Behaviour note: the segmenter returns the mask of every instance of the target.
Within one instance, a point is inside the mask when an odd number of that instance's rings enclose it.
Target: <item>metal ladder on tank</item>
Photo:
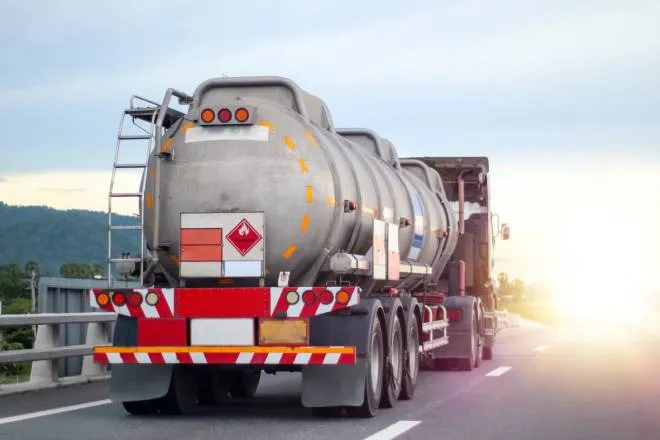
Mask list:
[[[108,280],[108,288],[112,287],[112,270],[113,264],[124,264],[139,265],[139,281],[142,288],[145,274],[144,266],[145,260],[144,213],[144,195],[147,179],[146,172],[151,151],[160,151],[161,140],[165,130],[182,117],[183,113],[168,107],[172,96],[179,97],[179,104],[188,104],[192,102],[192,98],[186,94],[173,89],[167,89],[162,105],[137,95],[133,95],[130,100],[130,107],[122,112],[119,125],[114,157],[108,202],[108,256],[107,260]],[[112,258],[112,243],[113,231],[136,230],[140,232],[140,244],[137,257]],[[136,225],[113,225],[112,220],[112,206],[114,198],[133,198],[138,200],[140,222]],[[135,192],[115,192],[114,189],[117,170],[130,169],[142,170],[142,176],[139,189]],[[146,141],[144,162],[130,163],[119,162],[119,156],[123,142]],[[158,160],[156,164],[156,176],[157,182],[153,196],[153,207],[155,215],[154,229],[158,229],[159,211],[159,194],[160,163],[167,155],[156,154]],[[127,118],[131,119],[132,125],[138,129],[139,134],[125,134],[124,129]],[[158,248],[158,236],[156,232],[154,246]],[[140,121],[148,122],[148,127],[141,126]]]

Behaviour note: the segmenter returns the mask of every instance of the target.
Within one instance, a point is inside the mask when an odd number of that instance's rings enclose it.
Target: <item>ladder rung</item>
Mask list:
[[[129,169],[146,168],[147,164],[133,163],[125,163],[121,164],[115,164],[115,168],[120,169]]]
[[[127,262],[132,262],[137,263],[141,261],[141,259],[139,258],[112,258],[114,259],[110,259],[111,264],[112,263]]]
[[[153,115],[156,111],[160,109],[160,107],[136,107],[134,108],[129,108],[125,110],[125,114],[132,115]]]
[[[144,135],[120,135],[119,138],[121,140],[146,140],[151,139],[151,135],[146,134]]]
[[[110,228],[112,230],[140,230],[143,228],[139,225],[111,225]]]
[[[142,197],[142,194],[140,193],[110,193],[110,196],[113,197]]]

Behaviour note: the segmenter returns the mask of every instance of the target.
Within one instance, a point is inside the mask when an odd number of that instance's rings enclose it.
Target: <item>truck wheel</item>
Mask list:
[[[144,400],[142,401],[128,401],[122,402],[124,409],[129,413],[135,415],[145,415],[152,414],[156,412],[156,408],[153,400]]]
[[[413,313],[409,322],[407,332],[407,338],[408,342],[407,347],[407,361],[404,365],[402,384],[400,398],[402,400],[411,400],[415,391],[420,365],[420,360],[421,354],[419,350],[420,340],[418,330],[418,320],[417,315]]]
[[[199,387],[199,394],[198,398],[201,405],[217,405],[222,403],[228,399],[231,381],[231,376],[228,372],[209,369],[201,376]]]
[[[385,366],[384,373],[385,380],[383,384],[380,407],[385,408],[393,408],[395,405],[402,388],[402,380],[404,368],[404,346],[403,339],[405,333],[402,328],[402,322],[399,316],[395,315],[390,335],[390,342],[389,346],[390,360]]]
[[[478,331],[476,323],[476,314],[473,314],[472,325],[470,329],[470,358],[461,358],[460,361],[461,369],[466,371],[470,371],[478,365],[476,359],[479,354],[479,338]]]
[[[487,360],[491,360],[493,357],[493,347],[485,346],[483,348],[483,354],[482,359]]]
[[[384,348],[384,338],[380,319],[376,316],[374,319],[371,331],[370,344],[367,354],[365,386],[364,391],[364,400],[362,405],[358,407],[348,407],[347,411],[351,416],[367,418],[375,416],[379,407],[383,384]]]
[[[159,399],[158,405],[163,413],[168,414],[185,414],[193,411],[197,401],[197,394],[199,384],[195,369],[185,368],[188,366],[175,366],[172,370],[172,376],[168,392],[163,398]]]
[[[235,374],[231,381],[230,392],[232,397],[241,399],[244,398],[251,398],[256,393],[260,380],[261,374],[261,370],[242,370],[235,373]]]

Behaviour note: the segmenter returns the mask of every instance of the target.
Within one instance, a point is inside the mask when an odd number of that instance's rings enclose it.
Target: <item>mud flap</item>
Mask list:
[[[450,296],[445,299],[444,307],[449,308],[460,308],[462,317],[459,322],[451,322],[447,330],[450,342],[446,345],[435,350],[434,355],[435,358],[456,358],[469,357],[471,348],[470,328],[473,317],[476,298],[469,296]]]
[[[111,367],[110,396],[113,401],[134,401],[154,399],[162,397],[167,394],[170,385],[172,374],[172,365],[157,365],[113,364]],[[119,315],[116,322],[113,338],[113,346],[137,346],[137,320]]]
[[[320,346],[356,346],[358,357],[355,365],[315,365],[304,367],[302,374],[302,404],[306,407],[359,406],[363,404],[366,369],[366,352],[370,342],[370,330],[378,313],[383,311],[381,303],[378,299],[363,299],[358,306],[352,307],[351,315],[323,315],[313,318],[310,323],[310,344]]]
[[[134,401],[156,399],[166,395],[170,385],[172,374],[172,365],[126,365],[116,364],[112,366],[112,371],[110,383],[110,396],[113,401]]]

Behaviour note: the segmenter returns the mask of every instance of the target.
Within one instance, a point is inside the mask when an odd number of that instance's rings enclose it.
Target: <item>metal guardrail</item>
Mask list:
[[[13,315],[0,315],[0,328],[30,325],[36,326],[36,335],[33,349],[0,351],[0,363],[33,361],[30,377],[30,384],[56,384],[60,381],[58,363],[59,359],[78,356],[84,356],[80,379],[102,376],[107,374],[103,365],[94,364],[91,358],[92,346],[110,345],[110,326],[116,319],[116,313],[107,313],[94,312],[90,313],[33,314]],[[87,323],[87,330],[84,345],[59,346],[60,325]]]

